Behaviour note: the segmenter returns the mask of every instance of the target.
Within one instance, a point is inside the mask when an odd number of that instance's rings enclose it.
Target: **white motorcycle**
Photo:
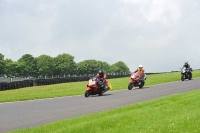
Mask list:
[[[191,80],[192,79],[192,75],[191,70],[188,69],[184,67],[181,71],[181,79],[183,82],[186,78],[187,79]]]

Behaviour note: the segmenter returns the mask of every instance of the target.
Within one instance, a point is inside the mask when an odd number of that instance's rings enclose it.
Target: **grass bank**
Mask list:
[[[49,132],[56,133],[101,133],[156,133],[170,133],[168,132],[177,133],[182,133],[180,132],[189,133],[194,133],[200,132],[200,101],[199,97],[200,93],[200,90],[195,90],[186,93],[178,94],[158,99],[140,103],[132,105],[111,110],[95,114],[92,114],[74,118],[59,121],[41,126],[37,127],[14,131],[9,133],[51,133]]]
[[[35,99],[52,98],[57,97],[68,96],[79,95],[84,94],[86,87],[87,81],[82,81],[84,82],[75,82],[59,84],[52,85],[38,86],[30,87],[19,89],[14,90],[0,91],[0,102],[7,102],[16,101],[31,100]],[[145,86],[153,85],[158,84],[176,81],[180,81],[180,72],[173,72],[169,73],[165,73],[159,74],[148,75]],[[113,84],[112,85],[113,90],[118,90],[127,89],[128,84],[130,80],[129,76],[125,78],[120,78],[112,79],[108,79],[109,83]],[[193,78],[200,77],[200,70],[197,70],[193,72]]]

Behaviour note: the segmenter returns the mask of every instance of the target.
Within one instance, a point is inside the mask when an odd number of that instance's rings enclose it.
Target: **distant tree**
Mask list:
[[[22,73],[23,75],[23,71],[25,67],[25,64],[23,63],[18,62],[14,61],[13,61],[10,59],[6,59],[5,62],[5,74],[10,77],[17,76],[21,76]]]
[[[23,64],[24,62],[25,65],[23,73],[24,76],[37,76],[38,74],[38,70],[36,62],[36,60],[33,56],[29,54],[26,54],[24,55],[17,61]]]
[[[92,74],[96,73],[100,66],[100,63],[98,61],[94,60],[86,60],[82,61],[78,63],[77,64],[77,73],[80,74]]]
[[[6,59],[5,62],[5,74],[10,77],[15,76],[16,63],[15,65],[14,62],[10,59]]]
[[[109,72],[110,69],[110,65],[109,64],[105,62],[99,61],[93,59],[91,60],[85,60],[78,63],[77,64],[77,73],[80,74],[95,74],[99,71],[97,70],[103,69],[105,72]]]
[[[14,76],[23,76],[25,72],[24,73],[25,69],[26,66],[24,62],[20,62],[16,61],[18,62],[13,62],[17,64],[16,69],[16,75]]]
[[[103,69],[105,73],[129,73],[129,69],[124,62],[120,61],[116,62],[115,64],[111,65],[106,62],[94,60],[94,59],[82,61],[76,64],[74,60],[74,56],[64,53],[59,55],[55,57],[54,58],[47,55],[42,55],[36,58],[35,59],[32,55],[28,54],[23,55],[17,62],[10,59],[8,59],[4,60],[4,56],[0,53],[0,74],[6,74],[10,76],[36,76],[40,75],[44,76],[57,75],[63,76],[61,75],[76,74],[95,74],[97,73],[99,69]]]
[[[47,75],[51,76],[53,75],[54,69],[54,65],[53,67],[54,62],[53,57],[46,55],[42,55],[36,58],[38,70],[38,74],[44,76],[49,76]]]
[[[111,66],[111,72],[114,73],[129,73],[130,71],[126,64],[124,62],[120,61],[112,65]]]
[[[5,68],[4,55],[0,53],[0,74],[5,74]]]
[[[74,58],[73,56],[69,54],[64,53],[62,54],[61,54],[54,58],[54,65],[55,69],[54,74],[57,75],[63,75],[74,74],[76,71],[76,61],[75,63]]]
[[[86,74],[87,72],[87,62],[85,61],[80,61],[82,62],[77,63],[77,68],[76,73],[79,74]]]
[[[116,73],[120,72],[120,68],[115,65],[111,65],[110,73]]]
[[[102,68],[106,73],[110,73],[111,71],[111,65],[106,62],[101,62],[102,64],[101,70]]]

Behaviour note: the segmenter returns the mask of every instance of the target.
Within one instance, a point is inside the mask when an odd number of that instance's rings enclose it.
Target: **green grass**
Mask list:
[[[200,100],[199,96],[200,94],[200,90],[195,90],[188,92],[174,95],[162,98],[140,103],[103,112],[73,118],[65,120],[61,120],[56,122],[37,127],[19,130],[14,131],[10,133],[73,133],[171,133],[200,133]]]
[[[38,86],[23,88],[14,90],[0,91],[0,102],[7,102],[16,101],[31,100],[35,99],[52,98],[57,97],[68,96],[84,94],[86,87],[87,81],[82,81],[84,82],[75,82],[59,84],[52,85]],[[153,85],[158,84],[170,82],[175,81],[180,81],[180,72],[173,72],[171,73],[166,73],[158,74],[148,75],[145,86]],[[128,84],[130,80],[130,77],[125,77],[127,78],[120,78],[112,79],[108,79],[109,83],[113,84],[112,85],[113,90],[118,90],[127,89]],[[193,72],[193,78],[200,77],[200,70],[197,70]]]

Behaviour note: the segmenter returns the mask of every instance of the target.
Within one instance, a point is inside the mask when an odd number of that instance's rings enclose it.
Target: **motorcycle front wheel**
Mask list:
[[[133,84],[131,83],[129,83],[128,86],[128,90],[131,90],[133,88]]]
[[[89,97],[90,95],[90,91],[87,91],[86,89],[85,93],[85,97]]]
[[[144,82],[141,82],[140,86],[139,84],[139,88],[143,88],[144,84]]]
[[[192,78],[192,74],[190,72],[188,79],[191,80]]]
[[[184,74],[181,75],[181,80],[184,81],[185,77],[184,79]]]

